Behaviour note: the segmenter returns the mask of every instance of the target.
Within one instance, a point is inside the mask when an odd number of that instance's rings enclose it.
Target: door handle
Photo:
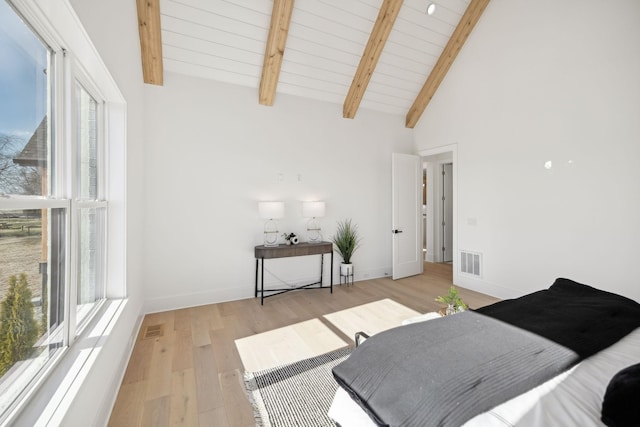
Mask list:
[[[396,229],[392,230],[393,235],[394,234],[398,234],[403,232],[404,231],[399,229]]]

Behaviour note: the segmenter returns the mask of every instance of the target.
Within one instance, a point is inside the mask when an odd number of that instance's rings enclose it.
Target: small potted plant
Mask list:
[[[449,290],[449,294],[442,296],[438,296],[434,301],[448,305],[445,309],[445,315],[453,314],[467,310],[468,306],[464,303],[460,297],[456,288],[452,285]]]
[[[345,276],[349,276],[353,274],[353,265],[351,261],[353,254],[360,244],[360,237],[357,228],[357,226],[353,225],[351,219],[348,219],[338,222],[336,232],[332,238],[332,241],[335,246],[335,250],[342,257],[343,261],[341,264],[341,275]]]

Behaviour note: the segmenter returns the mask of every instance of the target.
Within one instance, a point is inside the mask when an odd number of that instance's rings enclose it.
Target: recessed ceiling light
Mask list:
[[[435,3],[430,3],[432,4],[429,4],[426,11],[428,15],[433,15],[435,13],[436,5]]]

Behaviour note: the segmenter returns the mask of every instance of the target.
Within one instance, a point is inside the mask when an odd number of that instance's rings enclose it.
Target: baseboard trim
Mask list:
[[[238,300],[254,297],[253,289],[250,290],[245,287],[244,289],[232,288],[217,289],[209,291],[185,294],[176,294],[169,296],[150,299],[145,301],[143,310],[145,314],[205,305]]]
[[[494,297],[502,299],[507,299],[516,298],[521,296],[524,294],[512,289],[491,283],[481,279],[473,278],[472,277],[454,272],[453,282],[457,285],[464,288],[485,294]]]
[[[254,298],[254,284],[252,283],[251,287],[245,286],[240,289],[236,287],[230,288],[217,289],[204,292],[187,293],[149,299],[144,302],[143,311],[146,314],[211,304]],[[354,281],[370,280],[385,277],[390,277],[391,267],[365,270],[358,270],[356,265]],[[293,279],[286,282],[292,286],[317,281],[319,277],[302,277]],[[334,269],[333,282],[334,286],[339,285],[340,281],[339,270],[339,263],[334,263]],[[270,280],[265,282],[265,289],[272,287],[284,287],[283,283]],[[323,280],[325,286],[329,286],[329,278],[325,276]]]

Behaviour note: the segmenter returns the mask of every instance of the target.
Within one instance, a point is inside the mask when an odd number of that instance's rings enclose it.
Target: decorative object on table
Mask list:
[[[442,296],[438,296],[434,301],[448,305],[444,310],[444,314],[447,315],[458,313],[467,310],[468,306],[464,303],[460,297],[456,288],[452,285],[449,290],[449,294]]]
[[[264,226],[264,246],[277,246],[279,233],[278,226],[275,220],[284,217],[284,203],[279,201],[266,201],[264,202],[259,202],[258,205],[260,217],[267,220]]]
[[[293,233],[285,233],[282,235],[285,239],[286,246],[287,245],[297,245],[299,242],[299,238]]]
[[[310,218],[307,224],[307,237],[309,243],[317,243],[322,242],[321,227],[316,218],[322,218],[325,214],[325,202],[321,201],[308,201],[302,203],[302,213],[304,218]]]
[[[346,277],[348,282],[350,277],[352,284],[353,282],[353,264],[351,263],[351,259],[354,253],[360,244],[360,237],[356,225],[353,225],[351,219],[347,219],[338,222],[336,232],[331,240],[335,246],[335,250],[340,254],[343,259],[340,269],[340,275]]]
[[[262,371],[244,373],[244,384],[256,416],[257,425],[277,427],[292,426],[328,426],[335,425],[328,415],[329,409],[338,385],[332,376],[332,368],[347,358],[351,352],[351,348],[347,347],[327,353],[323,355]]]

